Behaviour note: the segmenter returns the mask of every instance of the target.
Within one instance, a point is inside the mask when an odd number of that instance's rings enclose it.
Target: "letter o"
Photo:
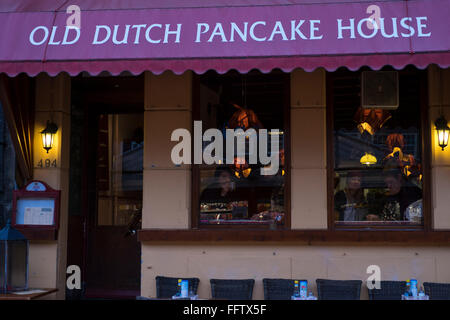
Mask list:
[[[44,26],[39,26],[35,28],[34,28],[30,34],[29,39],[30,43],[37,46],[40,45],[41,45],[46,42],[47,39],[49,34],[49,30]],[[44,30],[44,33],[45,35],[41,42],[38,42],[34,41],[34,34],[35,34],[37,30],[38,30],[40,29]]]
[[[379,27],[374,19],[369,17],[370,18],[365,18],[360,20],[357,27],[358,32],[360,36],[367,39],[372,38],[377,34]],[[369,23],[369,22],[373,25],[372,34],[368,35],[367,35],[362,32],[362,25],[365,23]]]

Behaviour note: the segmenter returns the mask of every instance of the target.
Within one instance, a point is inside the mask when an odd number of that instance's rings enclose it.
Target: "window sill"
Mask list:
[[[203,242],[266,242],[289,243],[322,244],[352,243],[377,244],[422,245],[445,245],[450,246],[450,230],[442,231],[402,230],[372,230],[368,231],[356,230],[339,230],[335,231],[321,230],[268,230],[248,229],[193,229],[189,230],[185,229],[147,229],[139,230],[138,235],[138,240],[142,242],[192,242],[196,243]]]

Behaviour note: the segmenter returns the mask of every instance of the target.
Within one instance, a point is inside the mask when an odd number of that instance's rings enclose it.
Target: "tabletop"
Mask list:
[[[43,289],[39,288],[35,288],[33,289],[29,289],[24,291],[16,292],[12,293],[0,294],[0,300],[34,300],[58,291],[58,289],[54,288],[45,288]]]
[[[429,300],[429,296],[428,295],[420,296],[408,296],[402,295],[402,300]]]

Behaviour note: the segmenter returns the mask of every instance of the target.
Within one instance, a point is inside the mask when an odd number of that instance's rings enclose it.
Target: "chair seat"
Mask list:
[[[431,300],[450,300],[450,283],[438,283],[424,282],[423,285],[424,286],[425,294],[429,296]]]
[[[406,290],[406,281],[380,281],[380,289],[368,289],[369,297],[370,300],[401,300],[402,296]]]
[[[360,280],[335,280],[321,279],[317,279],[316,281],[318,293],[318,300],[359,300],[362,281]]]

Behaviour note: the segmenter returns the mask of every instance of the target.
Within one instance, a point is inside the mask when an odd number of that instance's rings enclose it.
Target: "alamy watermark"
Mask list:
[[[235,164],[245,164],[248,157],[248,164],[261,164],[265,166],[259,170],[262,175],[273,175],[277,174],[280,164],[279,154],[280,148],[280,135],[282,132],[278,129],[259,129],[258,131],[252,128],[246,130],[240,129],[225,129],[225,136],[222,130],[214,128],[207,129],[203,134],[201,121],[194,121],[194,131],[193,140],[189,130],[182,128],[174,130],[171,135],[171,141],[179,142],[172,148],[171,155],[171,160],[176,165],[187,164],[191,164],[193,158],[193,164],[226,164],[230,165]],[[203,148],[203,142],[211,142]],[[267,148],[270,140],[270,150]],[[224,152],[224,139],[225,141],[225,155]]]
[[[369,290],[376,289],[381,289],[381,268],[377,265],[369,265],[366,270],[366,273],[371,275],[367,278],[366,283],[367,287]]]
[[[80,290],[81,288],[81,270],[79,266],[77,265],[71,265],[67,267],[66,272],[68,275],[66,282],[66,285],[69,290],[71,290],[75,289]]]

